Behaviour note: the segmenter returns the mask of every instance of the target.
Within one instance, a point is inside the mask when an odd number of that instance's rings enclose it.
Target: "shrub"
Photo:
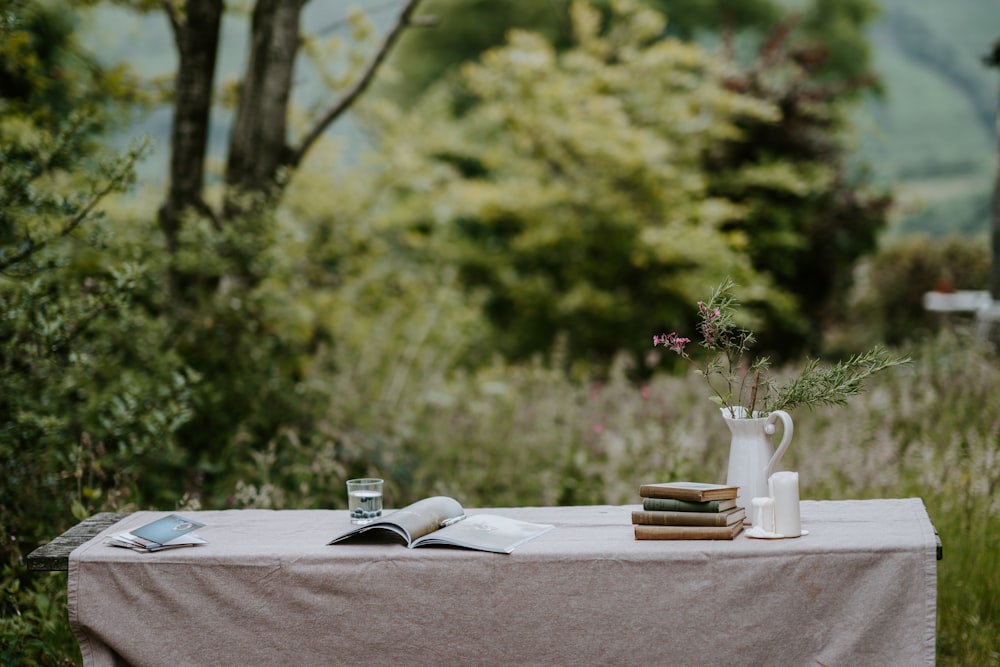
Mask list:
[[[939,240],[923,235],[898,238],[888,242],[866,263],[858,291],[857,305],[859,317],[870,335],[894,345],[923,337],[937,330],[945,323],[963,321],[961,316],[942,316],[923,309],[923,293],[933,290],[983,290],[988,288],[991,262],[989,242],[985,238],[954,235]]]

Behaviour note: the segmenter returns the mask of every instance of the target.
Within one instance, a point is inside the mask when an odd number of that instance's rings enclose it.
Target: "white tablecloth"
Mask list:
[[[350,525],[346,510],[236,510],[181,513],[207,524],[197,532],[209,545],[147,554],[104,545],[102,535],[135,528],[168,512],[137,512],[74,551],[69,563],[69,613],[86,665],[268,665],[777,665],[933,665],[935,658],[936,586],[936,541],[931,523],[920,498],[853,501],[802,501],[802,525],[810,534],[797,539],[755,540],[742,535],[732,541],[635,541],[629,516],[635,506],[492,508],[484,511],[556,525],[555,529],[506,555],[447,548],[408,549],[397,543],[326,543]]]

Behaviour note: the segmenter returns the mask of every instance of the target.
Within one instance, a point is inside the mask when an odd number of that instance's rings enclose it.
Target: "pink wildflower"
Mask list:
[[[685,345],[690,342],[690,339],[678,336],[675,331],[671,333],[658,336],[654,336],[654,347],[661,344],[678,354],[684,357],[688,356],[684,351]]]
[[[718,306],[710,311],[708,310],[708,306],[702,301],[698,301],[697,304],[701,313],[705,318],[708,321],[718,318],[721,314],[720,308]]]
[[[705,321],[698,324],[698,328],[706,344],[710,345],[714,343],[716,338],[716,329],[707,322],[709,321]]]

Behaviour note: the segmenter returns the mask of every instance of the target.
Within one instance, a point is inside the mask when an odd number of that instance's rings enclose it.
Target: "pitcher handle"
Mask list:
[[[765,479],[769,479],[772,474],[777,463],[788,447],[791,441],[793,433],[793,423],[789,414],[782,410],[775,410],[768,415],[764,428],[768,438],[775,432],[775,424],[779,419],[782,423],[783,431],[782,439],[767,465],[765,472]]]

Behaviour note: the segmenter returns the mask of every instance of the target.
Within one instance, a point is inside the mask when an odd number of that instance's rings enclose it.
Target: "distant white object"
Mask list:
[[[986,307],[975,312],[975,333],[980,337],[1000,346],[1000,301],[993,301]]]
[[[937,312],[968,312],[973,313],[993,306],[993,300],[990,292],[986,290],[961,290],[952,292],[941,292],[935,291],[925,292],[923,296],[923,305],[925,310]]]

